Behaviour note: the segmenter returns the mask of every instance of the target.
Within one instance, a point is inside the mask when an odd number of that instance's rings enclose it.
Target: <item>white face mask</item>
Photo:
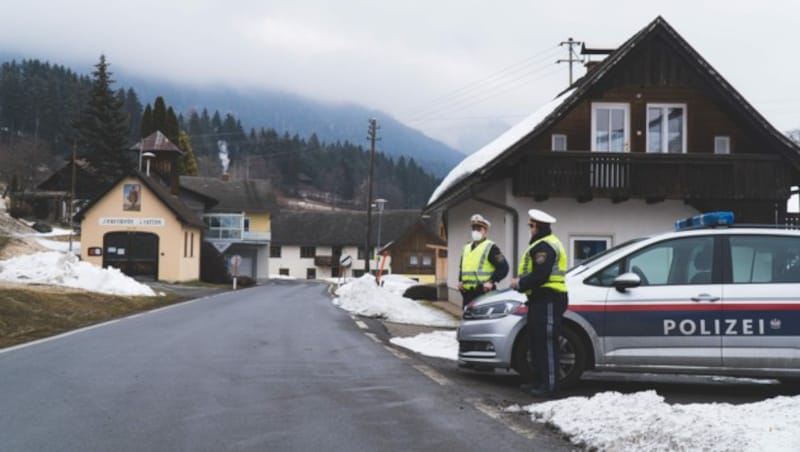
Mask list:
[[[483,235],[481,231],[480,231],[475,230],[471,231],[471,237],[473,241],[480,241],[483,237]]]

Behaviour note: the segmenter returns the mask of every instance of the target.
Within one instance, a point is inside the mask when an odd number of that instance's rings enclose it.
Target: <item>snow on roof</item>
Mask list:
[[[529,134],[573,93],[575,89],[571,89],[543,106],[478,151],[468,156],[452,169],[435,190],[428,201],[428,205],[434,203],[440,196],[457,183],[497,158],[505,151]]]

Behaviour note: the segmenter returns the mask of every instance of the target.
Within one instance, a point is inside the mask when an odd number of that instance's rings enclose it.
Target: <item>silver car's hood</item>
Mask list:
[[[472,303],[479,304],[491,303],[501,301],[507,301],[509,300],[524,303],[527,301],[527,297],[523,294],[515,290],[509,288],[500,290],[491,291],[476,298]]]

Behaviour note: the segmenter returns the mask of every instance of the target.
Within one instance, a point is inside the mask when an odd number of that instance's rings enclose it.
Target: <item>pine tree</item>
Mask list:
[[[128,137],[128,125],[122,104],[112,91],[111,86],[114,82],[109,71],[105,56],[101,55],[93,75],[92,85],[88,101],[81,112],[75,126],[84,155],[100,172],[106,179],[115,179],[123,174],[132,167],[132,160],[125,148]]]
[[[148,136],[155,131],[155,127],[153,119],[153,112],[150,104],[147,104],[142,115],[140,130],[140,137],[143,138]]]
[[[179,122],[175,113],[171,106],[167,109],[163,126],[156,123],[156,125],[159,129],[163,127],[162,131],[165,135],[172,143],[177,144],[179,137],[179,133],[180,129]]]
[[[155,100],[153,108],[153,123],[156,130],[160,130],[163,134],[167,119],[167,111],[166,104],[162,96],[158,96]]]

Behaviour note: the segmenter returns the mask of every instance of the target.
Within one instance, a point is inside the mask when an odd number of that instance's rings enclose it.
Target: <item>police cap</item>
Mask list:
[[[556,218],[540,210],[536,209],[529,209],[528,214],[529,218],[534,221],[540,223],[544,223],[551,224],[556,223]]]

